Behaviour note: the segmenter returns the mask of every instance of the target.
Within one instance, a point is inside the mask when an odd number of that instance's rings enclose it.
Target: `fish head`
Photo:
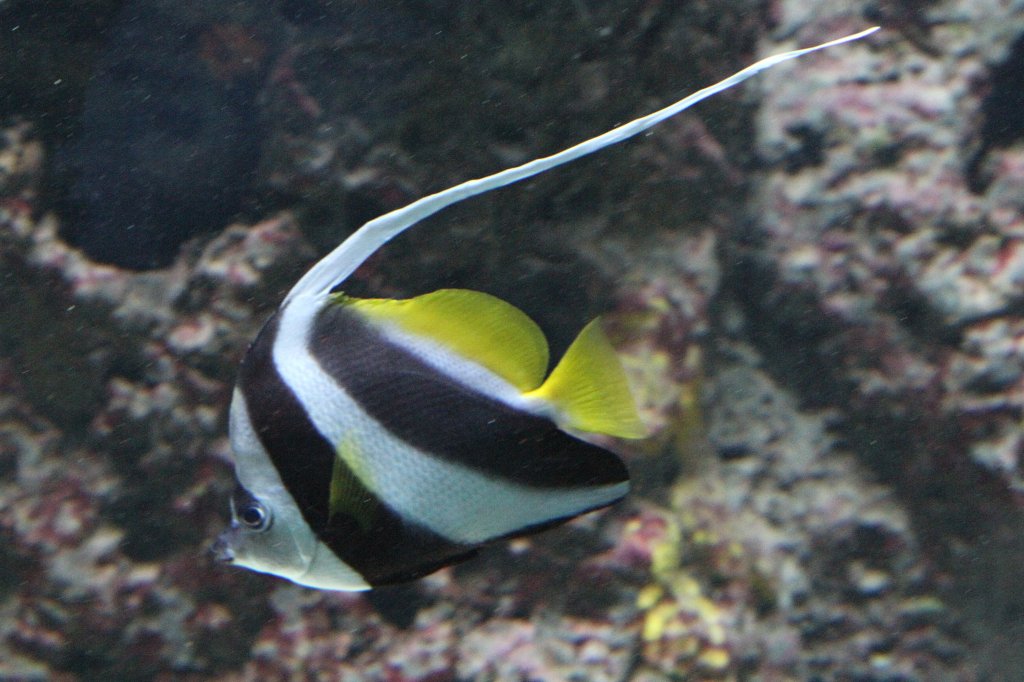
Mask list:
[[[291,499],[276,499],[274,490],[261,497],[239,484],[231,498],[231,524],[217,539],[212,549],[217,560],[256,571],[286,578],[298,584],[319,589],[353,591],[369,589],[370,585],[356,572],[344,563],[309,529]]]
[[[215,542],[212,549],[216,558],[222,562],[285,578],[299,584],[320,589],[352,591],[369,589],[369,585],[358,573],[338,559],[334,552],[322,542],[287,489],[272,459],[258,437],[250,419],[244,395],[236,389],[230,409],[229,428],[235,465],[236,487],[231,499],[231,524]],[[302,453],[292,453],[300,463]]]
[[[213,550],[217,560],[257,571],[296,580],[309,571],[318,541],[305,524],[294,519],[286,501],[282,503],[272,492],[258,495],[239,483],[231,499],[231,523],[214,544]]]
[[[223,562],[295,580],[307,573],[315,555],[319,541],[307,524],[293,498],[287,491],[269,455],[257,436],[248,415],[248,410],[241,392],[236,390],[230,408],[229,429],[235,465],[236,487],[231,499],[231,523],[214,544],[213,550],[217,558]]]

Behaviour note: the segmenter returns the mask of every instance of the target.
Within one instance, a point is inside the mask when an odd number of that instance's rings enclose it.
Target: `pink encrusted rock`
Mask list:
[[[926,553],[954,576],[952,592],[1008,572],[1020,577],[1020,547],[1006,541],[979,561],[961,565],[955,557],[983,552],[977,543],[1019,534],[1024,473],[1019,433],[1024,399],[1024,356],[1019,340],[1024,300],[1024,256],[1019,109],[998,104],[1018,95],[1024,12],[1020,3],[931,2],[927,3],[875,3],[884,29],[871,39],[766,73],[758,121],[760,154],[774,165],[756,180],[750,213],[753,235],[736,233],[725,248],[744,264],[727,269],[723,279],[751,322],[751,340],[765,352],[765,366],[785,379],[804,403],[838,409],[837,432],[882,479],[892,483],[916,520],[915,529]],[[775,35],[807,38],[860,22],[862,10],[835,2],[809,4],[777,2]],[[972,610],[981,632],[998,633],[1020,624],[983,606]],[[1019,676],[1019,663],[996,656],[981,665],[994,676]]]
[[[239,650],[239,635],[252,642],[252,614],[264,603],[254,594],[240,610],[226,598],[241,585],[224,586],[225,572],[207,559],[203,547],[222,525],[230,473],[224,461],[224,409],[230,393],[231,368],[262,320],[251,303],[253,294],[292,274],[311,255],[286,214],[251,229],[230,231],[163,272],[130,273],[92,262],[60,240],[53,217],[34,218],[38,175],[28,166],[2,179],[0,202],[0,260],[5,270],[0,371],[0,532],[4,540],[0,561],[8,579],[1,595],[8,616],[0,629],[0,677],[7,679],[59,679],[65,670],[112,679],[148,679],[174,669],[220,670],[248,656],[248,642]],[[31,132],[18,127],[6,134],[31,150]],[[16,152],[6,146],[0,162]],[[248,278],[229,277],[244,270]]]
[[[1007,366],[1005,343],[993,338],[1004,350],[979,351],[977,340],[993,316],[1015,326],[1024,288],[1023,216],[1019,197],[1006,189],[1020,183],[1019,150],[989,147],[979,138],[986,97],[992,96],[994,66],[1008,57],[1014,32],[1014,10],[947,3],[915,14],[935,45],[943,45],[941,52],[929,53],[893,29],[839,54],[830,53],[766,74],[766,100],[759,119],[761,152],[785,165],[758,182],[755,212],[779,295],[803,294],[835,323],[833,337],[846,355],[867,353],[867,363],[828,368],[866,397],[880,394],[871,384],[877,368],[895,405],[938,385],[945,394],[928,399],[941,403],[928,418],[956,425],[982,398],[1015,406],[1020,389]],[[803,25],[793,3],[783,3],[777,13],[783,30],[817,31],[849,19],[840,8]],[[989,181],[980,192],[971,166],[979,153],[986,153]],[[997,442],[1011,424],[995,413],[990,421]],[[1011,487],[1020,486],[1019,473],[999,466],[998,472]],[[984,378],[999,375],[1002,385],[996,388]],[[874,347],[864,347],[857,337],[870,338]],[[814,72],[814,81],[792,75]],[[974,367],[975,379],[966,379],[967,367]],[[980,27],[991,32],[981,39]]]

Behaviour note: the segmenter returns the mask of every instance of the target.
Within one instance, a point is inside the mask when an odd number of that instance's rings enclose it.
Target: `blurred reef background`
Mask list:
[[[0,678],[15,680],[780,680],[1017,680],[1024,674],[1024,149],[1024,2],[984,0],[580,0],[576,2],[434,0],[118,1],[0,0]],[[357,272],[349,291],[394,297],[461,285],[505,297],[537,318],[557,353],[590,316],[602,311],[656,435],[642,444],[619,444],[635,478],[634,494],[624,503],[407,586],[358,595],[317,592],[214,563],[206,549],[225,523],[232,480],[225,419],[235,368],[247,343],[302,271],[362,222],[430,192],[553,151],[657,107],[773,52],[848,34],[878,22],[884,30],[869,39],[782,65],[618,148],[449,211],[410,231]]]

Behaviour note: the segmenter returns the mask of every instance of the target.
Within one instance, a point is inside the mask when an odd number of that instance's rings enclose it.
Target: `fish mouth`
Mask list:
[[[232,547],[233,534],[233,529],[229,528],[220,534],[210,547],[210,552],[216,562],[226,564],[232,564],[235,560],[235,553]]]

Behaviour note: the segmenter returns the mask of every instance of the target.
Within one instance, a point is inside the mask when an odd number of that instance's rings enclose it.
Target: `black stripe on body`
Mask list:
[[[429,365],[405,349],[389,341],[344,304],[326,305],[314,323],[309,348],[319,363],[365,411],[397,437],[416,448],[491,476],[537,488],[570,488],[620,483],[628,480],[628,471],[615,454],[561,432],[551,420],[518,410],[467,387]]]
[[[475,553],[472,547],[454,543],[416,524],[406,521],[352,477],[360,490],[351,490],[374,507],[369,513],[329,513],[330,484],[336,455],[333,447],[317,430],[294,394],[277,371],[272,358],[272,351],[280,317],[278,313],[267,322],[247,352],[239,372],[238,385],[245,398],[252,425],[286,487],[312,530],[341,560],[360,573],[371,586],[411,580],[467,558]]]

